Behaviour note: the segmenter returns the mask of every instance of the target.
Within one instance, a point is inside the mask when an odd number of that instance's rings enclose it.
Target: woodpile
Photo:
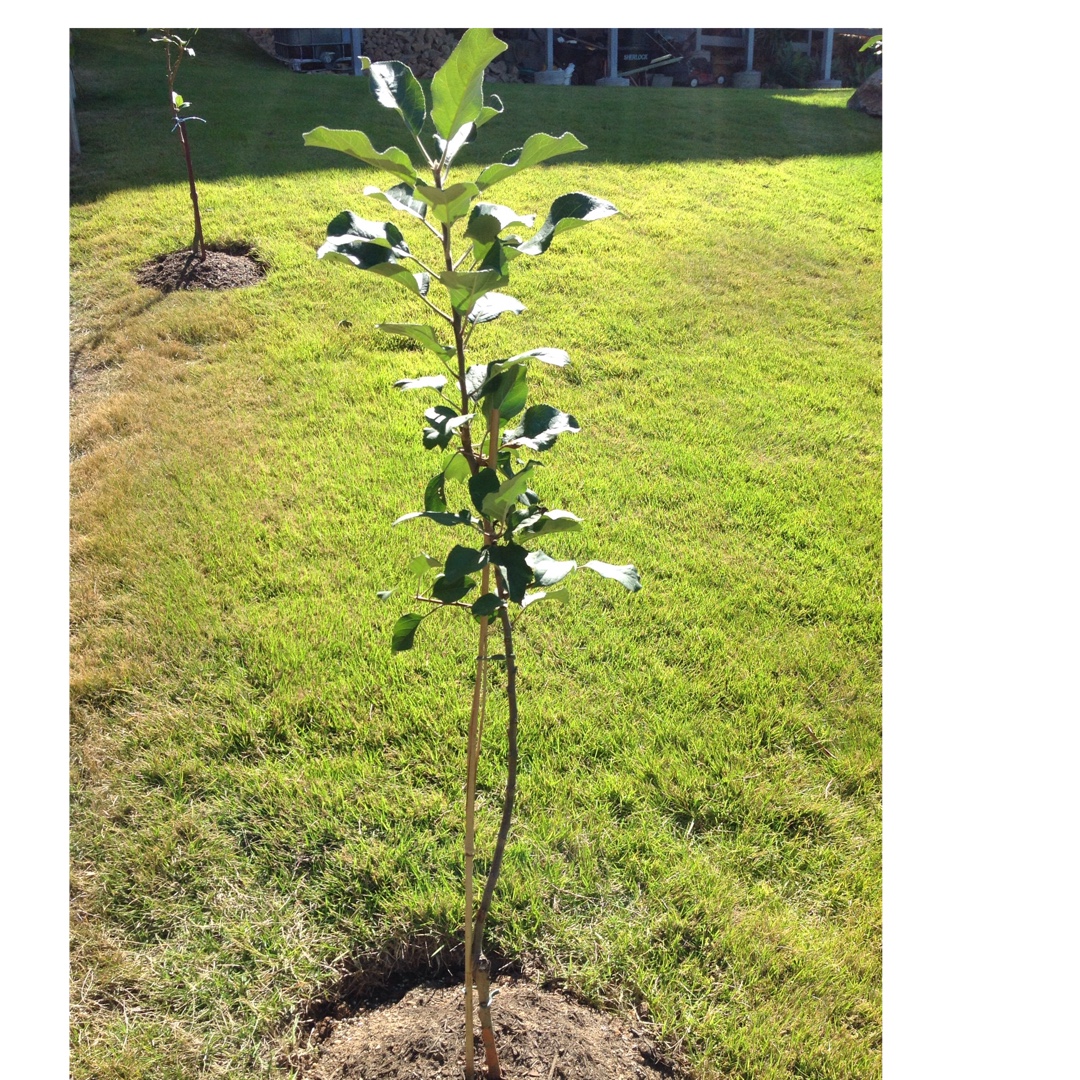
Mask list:
[[[362,53],[375,61],[399,60],[408,65],[417,77],[430,78],[446,60],[457,43],[459,35],[444,29],[364,29]],[[521,82],[517,67],[503,55],[487,68],[485,75],[487,82]]]

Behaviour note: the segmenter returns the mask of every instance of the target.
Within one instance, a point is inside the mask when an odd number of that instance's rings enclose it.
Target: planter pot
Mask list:
[[[597,79],[595,85],[600,86],[629,86],[631,82],[629,78],[615,76],[614,78],[610,76]]]
[[[842,81],[837,79],[820,79],[811,82],[811,88],[818,89],[839,89],[842,85]]]
[[[653,87],[669,87],[673,85],[673,76],[655,74],[651,76],[649,85]]]
[[[757,71],[745,71],[734,73],[732,77],[732,85],[734,88],[757,89],[761,87],[761,72]]]

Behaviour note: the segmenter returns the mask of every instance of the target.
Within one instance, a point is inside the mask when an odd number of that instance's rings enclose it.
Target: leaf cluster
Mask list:
[[[483,70],[507,47],[488,29],[469,29],[431,82],[431,102],[407,65],[361,58],[364,78],[377,103],[398,113],[421,163],[397,146],[378,149],[365,132],[317,127],[303,135],[306,145],[343,152],[396,180],[390,187],[365,186],[363,194],[429,230],[440,242],[443,260],[433,266],[418,257],[395,222],[371,220],[345,209],[331,221],[317,257],[365,271],[398,284],[435,315],[435,322],[378,323],[380,331],[409,338],[437,357],[445,372],[397,380],[398,390],[433,392],[441,399],[423,412],[422,447],[446,452],[424,491],[423,509],[402,515],[394,524],[421,518],[475,534],[471,543],[456,543],[443,561],[418,554],[408,566],[417,598],[433,606],[423,615],[411,612],[398,619],[391,638],[394,652],[410,649],[422,620],[441,607],[466,607],[475,619],[488,619],[514,604],[524,607],[543,599],[567,599],[567,588],[551,589],[579,566],[526,546],[537,539],[580,529],[582,520],[567,510],[547,507],[532,486],[543,463],[534,457],[552,449],[560,436],[580,432],[578,419],[551,404],[528,404],[528,370],[534,362],[565,368],[570,358],[563,350],[546,347],[481,362],[469,361],[475,328],[508,314],[521,315],[526,305],[505,291],[514,259],[541,256],[564,233],[619,213],[612,202],[580,191],[556,197],[538,229],[535,215],[487,200],[487,191],[502,180],[561,155],[586,148],[573,134],[535,133],[469,180],[451,179],[456,155],[481,127],[504,111],[499,97],[484,97]],[[635,591],[641,587],[636,569],[592,560],[584,566]]]

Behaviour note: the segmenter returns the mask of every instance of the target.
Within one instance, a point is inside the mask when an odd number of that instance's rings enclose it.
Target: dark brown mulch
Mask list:
[[[259,283],[266,275],[266,267],[251,253],[252,249],[247,245],[237,243],[225,246],[207,246],[204,260],[197,259],[189,248],[158,256],[141,266],[135,276],[138,284],[167,293],[177,290],[205,289],[216,290],[247,287]]]
[[[542,989],[528,981],[507,976],[497,979],[498,991],[491,1007],[504,1080],[657,1080],[671,1077],[673,1072],[641,1028],[619,1017],[585,1007],[554,991]],[[363,1008],[346,1019],[323,1018],[314,1027],[313,1037],[321,1042],[312,1065],[303,1071],[304,1080],[462,1080],[464,1073],[464,1010],[462,986],[429,983],[415,987],[396,1002]],[[478,1080],[485,1075],[483,1051],[477,1031],[476,1062]]]

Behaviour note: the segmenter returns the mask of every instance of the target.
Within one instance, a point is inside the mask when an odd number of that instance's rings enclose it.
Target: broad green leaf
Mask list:
[[[409,650],[413,648],[415,633],[424,616],[413,613],[409,613],[400,617],[393,627],[391,647],[393,653]]]
[[[408,337],[416,341],[426,348],[443,357],[449,357],[455,355],[454,347],[440,343],[432,327],[428,325],[418,324],[407,324],[381,323],[375,327],[385,333]]]
[[[424,504],[425,511],[436,512],[445,512],[447,508],[445,496],[445,474],[440,472],[430,479],[425,489]]]
[[[444,603],[453,603],[458,601],[476,586],[476,580],[466,577],[462,579],[454,580],[445,575],[441,575],[435,581],[431,591],[434,598]]]
[[[528,393],[527,369],[524,365],[516,364],[508,367],[500,373],[490,377],[478,396],[482,402],[485,415],[489,417],[493,410],[498,410],[502,419],[510,419],[524,408]],[[490,365],[493,369],[499,365]]]
[[[464,236],[485,245],[490,245],[504,228],[516,223],[532,228],[535,222],[535,214],[520,214],[508,207],[498,204],[482,202],[473,206]]]
[[[400,61],[372,62],[366,68],[373,94],[378,102],[385,107],[397,111],[413,135],[419,136],[426,117],[426,101],[423,90],[410,68]]]
[[[493,94],[488,97],[487,102],[482,108],[475,122],[477,128],[482,126],[495,116],[501,114],[504,110],[503,102],[498,95]]]
[[[408,565],[409,572],[414,576],[422,579],[429,575],[433,570],[439,569],[441,565],[438,560],[432,558],[424,553],[413,558]]]
[[[497,238],[487,249],[480,259],[479,270],[484,271],[492,271],[498,274],[500,279],[500,285],[509,281],[510,262],[519,256],[519,252],[515,246]],[[484,247],[481,245],[474,245],[474,256],[476,247]]]
[[[569,531],[579,531],[581,527],[581,520],[571,513],[563,510],[549,510],[544,512],[531,515],[519,524],[515,532],[515,536],[521,539]]]
[[[517,503],[518,497],[526,491],[534,466],[530,464],[512,477],[499,484],[496,490],[492,491],[483,498],[480,512],[490,520],[502,522],[511,508]],[[493,470],[489,470],[493,476],[497,476]]]
[[[463,124],[452,140],[447,141],[438,135],[433,136],[439,149],[439,156],[444,170],[448,170],[457,154],[464,145],[471,141],[475,136],[477,125],[473,123]]]
[[[555,444],[558,435],[566,433],[576,433],[580,431],[579,425],[573,416],[546,404],[530,406],[525,412],[522,421],[518,426],[503,433],[502,439],[503,445],[520,446],[539,452],[545,451]]]
[[[386,602],[393,594],[396,591],[392,589],[390,590],[378,591],[376,594],[378,599],[383,602]]]
[[[448,480],[466,481],[472,475],[468,461],[462,453],[455,452],[444,465],[444,474]]]
[[[443,189],[436,187],[418,183],[415,188],[416,194],[430,207],[431,215],[437,220],[444,224],[450,225],[468,213],[472,198],[479,193],[476,185],[470,182],[455,183]]]
[[[544,363],[558,367],[565,367],[570,363],[569,354],[563,350],[552,348],[541,348],[517,355],[511,360],[520,360],[528,358],[534,358]]]
[[[459,314],[468,315],[480,298],[503,282],[498,273],[493,271],[465,272],[445,271],[439,275],[439,279],[448,289],[452,306]]]
[[[411,379],[404,379],[398,380],[392,385],[402,391],[408,390],[421,389],[429,388],[438,390],[445,386],[448,381],[446,375],[440,375],[427,376]]]
[[[445,575],[448,581],[454,581],[481,570],[488,561],[488,554],[486,549],[477,549],[456,544],[447,557],[445,565]]]
[[[440,405],[425,410],[424,416],[429,422],[423,431],[423,446],[428,449],[433,449],[437,446],[443,448],[448,446],[457,428],[470,420],[473,414],[458,415],[454,409],[444,405]]]
[[[487,548],[491,562],[499,567],[511,600],[520,604],[525,594],[526,589],[532,580],[532,572],[526,561],[528,553],[526,549],[515,543],[491,545]]]
[[[521,606],[524,608],[536,602],[543,600],[556,600],[565,604],[569,599],[569,591],[566,587],[555,591],[542,591],[531,593],[526,595],[521,602]]]
[[[318,258],[346,262],[360,269],[369,271],[394,281],[417,295],[424,295],[427,291],[425,279],[427,275],[415,275],[395,260],[389,248],[373,242],[355,242],[345,239],[331,238],[316,251]]]
[[[427,204],[418,199],[414,198],[414,189],[409,184],[401,183],[384,192],[376,186],[368,185],[363,190],[363,194],[387,203],[394,208],[408,213],[421,220],[425,219],[427,211]]]
[[[502,606],[502,602],[496,593],[487,593],[473,603],[471,609],[472,614],[475,618],[490,617]]]
[[[492,164],[483,170],[476,180],[477,186],[483,191],[499,181],[523,169],[534,166],[555,156],[587,149],[573,134],[567,132],[557,137],[544,133],[536,133],[528,137],[523,147],[510,150],[503,158],[501,162]]]
[[[452,527],[462,525],[471,525],[473,521],[472,516],[468,510],[463,508],[457,514],[442,512],[434,512],[426,511],[409,513],[401,516],[391,524],[395,526],[405,521],[420,518],[427,518],[447,527]]]
[[[411,161],[406,153],[396,146],[383,151],[376,150],[365,133],[353,130],[333,129],[320,126],[303,134],[305,145],[336,150],[352,156],[373,167],[390,173],[411,184],[415,184],[417,177]]]
[[[487,498],[492,494],[498,491],[500,482],[494,469],[483,467],[474,475],[469,478],[468,485],[471,499],[478,512],[484,513],[483,506]]]
[[[484,323],[496,319],[505,313],[518,315],[526,310],[525,305],[515,298],[508,295],[490,291],[476,302],[468,316],[470,323]],[[484,273],[492,273],[490,270]]]
[[[518,247],[522,254],[535,255],[545,252],[556,235],[590,222],[611,216],[619,212],[612,203],[585,193],[575,192],[558,197],[552,204],[547,219],[535,235]]]
[[[432,100],[431,119],[437,131],[446,140],[451,139],[462,125],[476,121],[484,108],[483,95],[483,80],[485,68],[508,47],[496,38],[490,29],[471,28],[466,31],[447,60],[434,75],[431,85]]]
[[[337,215],[327,226],[327,241],[350,241],[354,243],[371,243],[390,249],[395,256],[400,257],[409,255],[409,249],[400,230],[393,223],[372,221],[360,217],[351,211],[346,210]]]
[[[555,560],[540,549],[529,553],[527,561],[533,572],[535,585],[546,588],[559,582],[576,569],[578,564],[573,560],[563,561]]]
[[[635,567],[631,564],[623,565],[615,565],[595,560],[591,560],[583,565],[603,576],[617,581],[631,592],[638,591],[642,587],[639,574]]]

